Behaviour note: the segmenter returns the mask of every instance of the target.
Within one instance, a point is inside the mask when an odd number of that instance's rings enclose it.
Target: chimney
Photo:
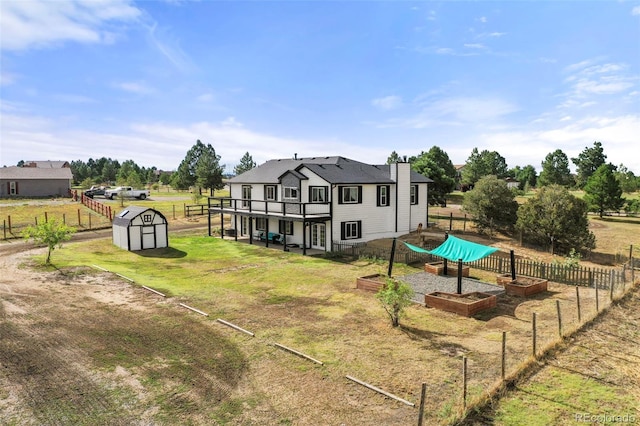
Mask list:
[[[297,160],[298,158],[297,157],[297,153],[294,153],[294,159]]]

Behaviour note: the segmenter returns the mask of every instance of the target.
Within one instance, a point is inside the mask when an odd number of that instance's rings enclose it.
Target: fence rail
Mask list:
[[[208,206],[203,204],[198,204],[196,205],[184,205],[184,216],[187,217],[196,216],[200,216],[208,214]]]
[[[517,275],[546,279],[555,282],[595,288],[607,289],[624,286],[626,282],[627,270],[636,267],[640,267],[640,261],[632,258],[628,265],[626,264],[621,268],[594,268],[579,266],[539,262],[526,259],[515,259],[515,270]],[[331,251],[357,257],[364,257],[389,260],[391,253],[391,248],[373,247],[365,243],[350,243],[334,242]],[[473,262],[464,262],[466,266],[500,274],[507,274],[511,272],[510,258],[503,255],[491,255]],[[434,262],[442,259],[427,253],[419,253],[398,245],[393,262],[409,264]],[[436,244],[426,244],[423,248],[430,250],[435,248]]]
[[[110,205],[107,205],[82,194],[81,201],[85,206],[107,218],[111,221],[113,220],[113,215],[112,210]]]

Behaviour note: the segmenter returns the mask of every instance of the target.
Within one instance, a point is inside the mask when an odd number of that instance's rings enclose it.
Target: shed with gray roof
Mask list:
[[[129,206],[115,217],[112,224],[113,240],[114,245],[130,251],[135,251],[168,247],[168,222],[164,215],[160,212],[152,208],[133,206]]]

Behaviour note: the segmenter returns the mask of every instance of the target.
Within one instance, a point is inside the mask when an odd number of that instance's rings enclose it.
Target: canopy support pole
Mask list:
[[[391,277],[392,275],[393,262],[395,254],[396,246],[396,239],[394,236],[392,243],[391,253],[390,256],[388,268],[388,277]]]
[[[458,259],[457,281],[457,294],[462,294],[462,275],[463,263],[462,259]]]
[[[515,260],[515,257],[514,250],[510,250],[510,254],[511,272],[511,278],[512,280],[516,280]]]

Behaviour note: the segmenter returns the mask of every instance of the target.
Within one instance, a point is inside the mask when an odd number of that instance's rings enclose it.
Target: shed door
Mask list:
[[[152,224],[151,226],[142,226],[142,249],[151,249],[156,248],[155,237],[155,228]]]

